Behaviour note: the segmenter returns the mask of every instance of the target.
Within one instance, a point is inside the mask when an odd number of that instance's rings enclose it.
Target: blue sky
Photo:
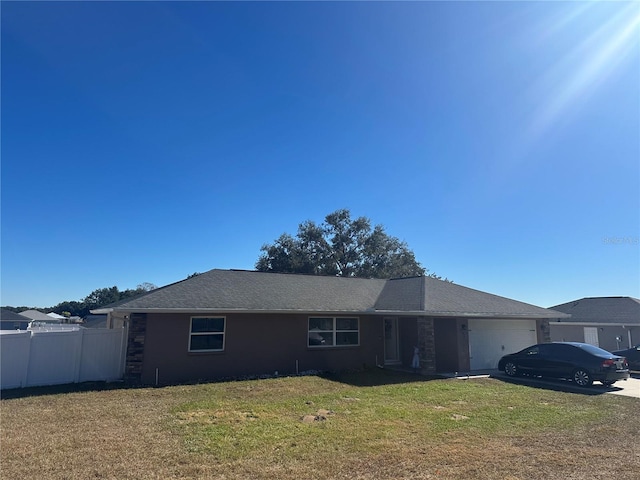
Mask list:
[[[262,246],[307,220],[319,221],[340,207],[384,225],[388,233],[406,241],[424,267],[459,284],[546,307],[587,296],[640,296],[640,4],[636,2],[460,2],[342,3],[2,2],[2,126],[2,285],[1,305],[49,307],[65,300],[79,300],[95,289],[116,285],[123,290],[148,281],[160,286],[212,268],[252,269]]]

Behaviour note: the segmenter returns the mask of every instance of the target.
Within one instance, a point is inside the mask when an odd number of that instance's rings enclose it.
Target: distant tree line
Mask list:
[[[90,313],[90,310],[102,307],[110,304],[137,296],[157,288],[156,286],[150,283],[144,283],[139,285],[134,289],[119,290],[117,286],[96,289],[80,301],[63,301],[54,306],[49,308],[17,307],[7,306],[2,308],[18,313],[25,310],[31,309],[40,311],[44,313],[54,312],[60,315],[84,317]]]

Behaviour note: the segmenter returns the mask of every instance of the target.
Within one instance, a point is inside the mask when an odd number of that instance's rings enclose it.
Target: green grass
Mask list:
[[[534,388],[493,379],[432,379],[378,369],[326,377],[298,377],[152,388],[89,388],[85,386],[28,390],[5,395],[1,402],[1,450],[0,477],[79,480],[90,478],[115,479],[305,479],[495,479],[520,480],[536,478],[607,479],[632,479],[640,469],[640,449],[634,441],[640,431],[639,400],[615,395],[588,395]]]
[[[406,377],[407,383],[386,384],[380,376],[387,373],[376,373],[382,385],[359,387],[338,383],[318,377],[263,380],[257,392],[253,382],[228,383],[223,389],[211,384],[208,398],[182,404],[174,409],[175,425],[191,451],[212,454],[218,461],[237,461],[265,454],[281,458],[308,459],[321,447],[348,454],[367,454],[381,448],[408,447],[419,441],[421,445],[439,444],[453,437],[515,436],[539,433],[549,429],[574,429],[602,422],[607,414],[599,399],[585,397],[578,407],[572,395],[533,389],[488,379],[482,380],[423,381],[418,377]],[[317,415],[319,410],[331,412],[311,423],[304,423],[300,420],[306,415]]]

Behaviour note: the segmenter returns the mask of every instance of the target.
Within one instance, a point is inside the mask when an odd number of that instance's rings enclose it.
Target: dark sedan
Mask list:
[[[589,344],[573,342],[555,342],[534,345],[516,353],[506,355],[499,360],[498,368],[510,376],[515,376],[524,374],[548,377],[569,379],[579,386],[586,387],[591,385],[593,381],[598,381],[608,387],[619,380],[626,380],[630,376],[627,362],[625,358],[614,354]]]
[[[630,369],[635,370],[640,370],[640,344],[635,346],[628,349],[612,352],[614,355],[623,356],[626,358]]]

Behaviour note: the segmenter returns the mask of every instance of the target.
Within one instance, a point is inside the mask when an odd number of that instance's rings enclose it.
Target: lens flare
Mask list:
[[[532,140],[538,139],[563,119],[569,117],[580,102],[585,101],[599,88],[603,87],[606,80],[628,61],[633,55],[638,56],[640,41],[640,2],[617,4],[618,11],[606,21],[597,27],[569,52],[540,77],[535,85],[536,108],[531,119],[528,136]],[[547,35],[548,40],[559,30],[578,27],[577,22],[585,22],[593,10],[583,7],[572,11],[554,24],[554,32]],[[589,3],[589,7],[597,7],[597,3]]]

